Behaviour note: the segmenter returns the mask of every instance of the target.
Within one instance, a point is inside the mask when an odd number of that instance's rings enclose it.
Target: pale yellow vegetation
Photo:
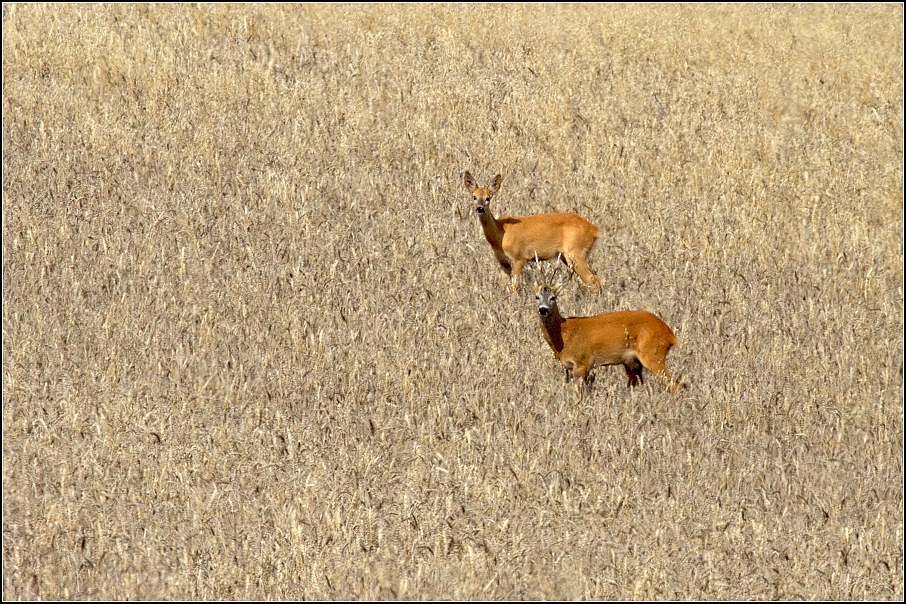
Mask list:
[[[3,4],[3,599],[903,599],[903,5],[36,5]],[[506,180],[494,202],[511,215],[574,211],[601,229],[588,261],[601,281],[600,293],[568,281],[559,305],[570,317],[637,308],[661,316],[681,342],[670,353],[670,370],[689,382],[676,400],[654,379],[630,391],[622,371],[603,369],[581,402],[541,334],[529,277],[512,296],[474,217],[462,177],[466,169],[483,181],[500,172]]]

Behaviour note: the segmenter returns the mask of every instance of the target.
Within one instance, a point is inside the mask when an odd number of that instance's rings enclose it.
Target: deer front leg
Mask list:
[[[523,259],[517,259],[512,262],[511,281],[511,287],[512,291],[516,291],[519,285],[520,276],[523,269],[527,261]]]
[[[572,373],[574,368],[574,365],[572,361],[567,360],[562,363],[565,373],[565,382],[568,384],[571,378]]]
[[[577,380],[577,385],[580,401],[584,396],[584,394],[590,390],[590,387],[594,380],[591,370],[592,368],[587,361],[580,361],[581,364],[574,365],[573,370],[573,375],[580,379]]]

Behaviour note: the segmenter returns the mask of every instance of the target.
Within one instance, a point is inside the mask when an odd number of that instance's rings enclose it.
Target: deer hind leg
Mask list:
[[[599,278],[590,268],[587,263],[586,257],[588,250],[575,254],[566,254],[566,261],[568,265],[580,278],[583,284],[594,289],[600,288],[601,283]]]
[[[666,389],[675,396],[680,385],[675,382],[666,364],[666,358],[674,342],[672,334],[666,334],[659,331],[654,333],[645,331],[639,337],[637,341],[637,357],[645,367],[654,374]]]
[[[675,396],[679,385],[674,382],[671,374],[665,363],[665,357],[657,355],[650,355],[646,358],[640,355],[640,359],[643,365],[657,377],[667,391]]]
[[[626,371],[628,379],[628,387],[632,388],[644,383],[644,380],[642,372],[643,364],[636,358],[624,362],[624,367]]]

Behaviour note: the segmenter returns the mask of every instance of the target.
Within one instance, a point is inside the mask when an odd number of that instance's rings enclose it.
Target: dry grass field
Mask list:
[[[3,599],[903,599],[903,5],[568,6],[564,5],[3,5]],[[674,400],[653,378],[631,391],[620,367],[599,368],[590,394],[580,400],[540,333],[529,268],[513,294],[482,235],[461,176],[467,169],[483,184],[505,175],[494,206],[498,216],[560,211],[579,212],[602,230],[589,262],[604,284],[598,294],[569,279],[558,301],[567,316],[645,308],[667,321],[681,341],[666,361],[686,386]]]

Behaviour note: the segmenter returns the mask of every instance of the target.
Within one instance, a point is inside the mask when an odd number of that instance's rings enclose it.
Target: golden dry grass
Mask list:
[[[688,598],[903,599],[903,5],[567,6],[563,5],[47,6],[3,4],[3,599]],[[482,183],[503,172],[497,215],[575,210],[602,228],[589,262],[605,284],[598,296],[571,282],[559,299],[568,316],[642,307],[664,318],[681,340],[667,362],[689,385],[675,401],[649,375],[644,387],[629,391],[620,368],[599,369],[591,395],[579,402],[539,332],[529,284],[511,296],[471,212],[461,176],[467,168]]]

